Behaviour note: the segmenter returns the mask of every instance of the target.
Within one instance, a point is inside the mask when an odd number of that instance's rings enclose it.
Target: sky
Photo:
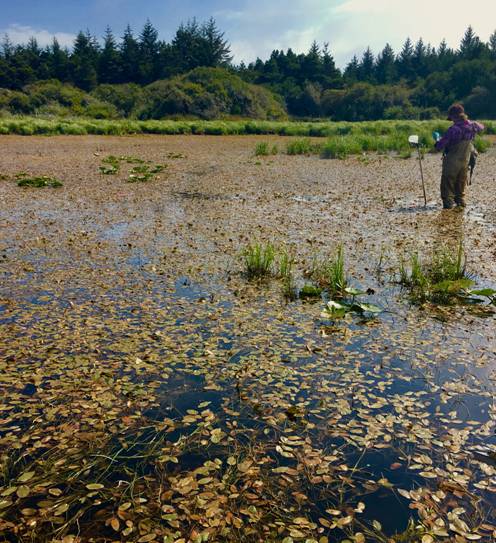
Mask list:
[[[158,30],[161,39],[171,40],[179,23],[195,17],[201,21],[214,17],[230,43],[235,62],[250,62],[259,57],[265,60],[274,49],[286,49],[290,47],[296,52],[307,51],[314,39],[321,44],[327,42],[338,66],[344,67],[354,54],[360,56],[368,45],[376,54],[389,42],[397,52],[407,36],[415,41],[420,37],[436,47],[444,37],[450,46],[456,48],[468,25],[472,25],[479,37],[486,41],[496,29],[496,0],[369,0],[119,0],[0,0],[0,35],[7,33],[14,43],[24,43],[33,35],[42,46],[50,43],[55,35],[61,44],[70,46],[78,29],[88,30],[100,38],[109,24],[116,35],[121,36],[127,23],[138,33],[148,17]]]

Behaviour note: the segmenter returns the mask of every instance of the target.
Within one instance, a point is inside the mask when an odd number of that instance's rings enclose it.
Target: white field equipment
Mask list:
[[[422,183],[423,192],[424,200],[424,207],[427,207],[427,201],[425,185],[423,173],[422,163],[422,159],[420,149],[420,143],[419,136],[417,135],[413,135],[409,136],[408,141],[411,147],[417,147],[420,168]]]

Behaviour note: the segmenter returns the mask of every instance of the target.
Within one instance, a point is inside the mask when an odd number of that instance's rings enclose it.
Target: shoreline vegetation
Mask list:
[[[384,153],[395,152],[406,158],[410,157],[408,140],[408,136],[413,133],[418,134],[422,145],[427,149],[432,148],[432,131],[444,132],[450,123],[446,121],[409,121],[321,122],[233,120],[206,121],[202,120],[108,120],[77,118],[46,118],[34,116],[12,116],[0,118],[0,135],[21,135],[25,136],[40,135],[48,136],[67,135],[111,135],[116,136],[139,135],[212,135],[216,136],[253,135],[284,136],[304,139],[290,139],[284,152],[290,155],[319,155],[323,158],[343,158],[347,156],[370,152]],[[475,143],[478,151],[485,152],[491,144],[486,137],[478,137]],[[492,135],[496,134],[496,121],[485,121],[486,134]]]

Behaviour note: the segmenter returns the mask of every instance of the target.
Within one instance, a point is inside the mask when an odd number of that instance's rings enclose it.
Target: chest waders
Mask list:
[[[453,207],[454,204],[463,207],[465,206],[465,190],[467,183],[469,162],[473,146],[471,140],[464,140],[451,147],[443,159],[441,182],[441,195],[443,202],[443,206],[448,209]]]

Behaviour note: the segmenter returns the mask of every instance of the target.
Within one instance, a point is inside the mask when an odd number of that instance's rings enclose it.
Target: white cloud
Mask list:
[[[12,42],[15,44],[23,44],[27,43],[29,39],[33,37],[37,40],[39,45],[43,47],[52,43],[54,38],[56,38],[61,46],[71,47],[76,36],[73,34],[61,32],[52,33],[43,29],[37,29],[30,26],[26,26],[17,24],[12,24],[0,30],[0,34],[3,35],[7,34]]]
[[[340,33],[333,45],[341,64],[350,57],[350,53],[364,50],[368,44],[377,55],[388,41],[398,53],[407,36],[415,41],[422,37],[425,43],[430,43],[435,47],[445,38],[451,47],[457,49],[467,27],[471,25],[482,40],[487,40],[496,27],[496,3],[492,0],[477,0],[471,10],[465,0],[346,0],[334,8],[334,12],[341,18],[346,33]]]
[[[472,10],[464,0],[258,0],[233,2],[233,9],[218,10],[215,14],[221,28],[226,29],[226,35],[232,42],[235,61],[253,61],[258,56],[264,59],[268,57],[273,49],[286,49],[290,47],[296,52],[306,52],[314,39],[321,44],[328,42],[338,65],[344,67],[354,54],[360,56],[368,45],[377,55],[388,42],[398,53],[407,36],[415,41],[422,37],[426,43],[437,46],[444,37],[451,47],[457,48],[466,28],[471,24],[481,39],[487,40],[496,27],[496,0],[475,0]]]

